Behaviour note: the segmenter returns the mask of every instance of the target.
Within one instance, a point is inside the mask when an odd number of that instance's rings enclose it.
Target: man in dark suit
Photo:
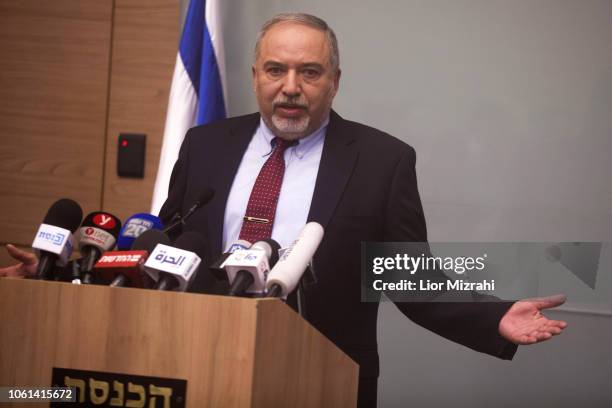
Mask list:
[[[312,163],[293,173],[288,172],[299,162],[282,163],[287,172],[281,180],[281,191],[268,204],[276,207],[276,217],[266,221],[274,224],[272,238],[292,222],[285,217],[289,207],[308,216],[300,222],[316,221],[325,227],[325,235],[313,259],[319,281],[304,290],[307,320],[360,364],[359,406],[376,406],[376,380],[379,374],[376,332],[378,304],[361,302],[360,245],[361,241],[427,241],[426,226],[417,187],[414,150],[402,141],[375,129],[343,119],[330,108],[338,88],[340,76],[338,49],[334,33],[323,20],[304,14],[278,15],[265,24],[257,41],[255,62],[253,66],[253,85],[261,113],[234,118],[191,129],[187,134],[172,176],[168,199],[159,215],[164,219],[190,206],[205,186],[213,188],[216,193],[214,199],[187,222],[185,229],[200,231],[208,240],[207,260],[215,260],[239,236],[243,236],[245,225],[249,222],[257,172],[263,172],[264,159],[251,167],[251,160],[261,160],[257,152],[257,141],[269,144],[263,155],[273,157],[279,138],[292,144],[279,154],[286,159],[291,157],[291,149],[299,149],[300,144],[321,144],[320,157],[314,150]],[[546,319],[539,311],[562,303],[561,299],[546,299],[537,301],[482,303],[396,303],[399,309],[413,321],[445,337],[481,352],[508,359],[514,354],[517,344],[528,344],[548,339],[565,328],[565,323]],[[194,284],[193,290],[205,292],[225,291],[208,275],[202,273]],[[299,196],[297,200],[291,200],[290,194]],[[240,196],[239,188],[248,189]]]
[[[199,231],[208,241],[205,257],[206,262],[217,259],[229,245],[248,231],[250,219],[262,219],[252,202],[264,200],[263,212],[272,209],[272,218],[263,220],[271,230],[267,234],[287,246],[307,221],[316,221],[325,227],[325,235],[313,259],[319,282],[304,289],[307,320],[349,355],[360,365],[359,406],[375,406],[379,365],[376,335],[378,302],[361,302],[360,245],[361,241],[394,241],[423,242],[427,240],[426,226],[417,187],[414,150],[403,142],[378,130],[343,119],[330,108],[338,88],[340,77],[338,49],[334,33],[323,20],[304,14],[278,15],[265,24],[257,41],[252,77],[260,113],[230,119],[191,129],[186,136],[173,172],[168,198],[159,215],[166,221],[177,211],[183,212],[197,200],[204,186],[216,191],[212,201],[189,219],[183,229]],[[503,358],[511,358],[518,344],[532,344],[560,333],[566,323],[545,318],[539,310],[562,303],[561,299],[550,298],[531,301],[486,303],[395,303],[407,317],[426,328],[475,350]],[[9,252],[23,263],[0,270],[0,276],[24,275],[35,269],[35,258],[9,246]],[[200,273],[190,290],[200,292],[227,293],[227,288],[205,273]],[[270,160],[275,160],[272,173],[264,171]],[[264,179],[262,196],[254,192],[261,190],[260,179]],[[275,182],[280,190],[270,195]]]

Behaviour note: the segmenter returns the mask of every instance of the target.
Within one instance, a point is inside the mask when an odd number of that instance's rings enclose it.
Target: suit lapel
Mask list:
[[[209,233],[212,256],[216,259],[221,253],[224,217],[225,207],[232,184],[242,158],[259,123],[260,116],[257,112],[239,119],[219,141],[210,162],[214,164],[210,167],[212,174],[210,181],[211,186],[215,191],[215,197],[209,205],[210,216],[209,221]]]
[[[339,115],[331,111],[330,118],[309,214],[308,221],[315,221],[326,227],[340,199],[353,170],[358,156],[357,144],[352,136],[346,131],[344,121]],[[240,119],[218,143],[211,159],[213,175],[210,179],[210,185],[215,191],[215,196],[208,207],[209,215],[209,233],[212,256],[216,259],[221,253],[224,216],[227,199],[236,173],[245,151],[259,123],[260,117],[257,113]]]
[[[308,221],[315,221],[326,227],[343,193],[354,168],[358,155],[357,143],[345,128],[345,120],[332,110],[330,114],[330,120],[326,135],[318,173],[309,214]]]

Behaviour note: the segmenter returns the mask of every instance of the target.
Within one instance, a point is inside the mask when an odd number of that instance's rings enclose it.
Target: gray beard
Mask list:
[[[307,135],[305,133],[310,123],[310,116],[305,116],[296,120],[295,119],[283,118],[273,114],[271,119],[276,131],[279,133],[278,136],[286,140],[297,140]]]

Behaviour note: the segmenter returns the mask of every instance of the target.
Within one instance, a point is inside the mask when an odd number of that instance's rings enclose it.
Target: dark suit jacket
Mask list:
[[[417,188],[414,150],[402,141],[375,129],[343,119],[332,110],[308,219],[323,224],[326,233],[314,258],[318,281],[304,292],[308,321],[360,364],[360,377],[376,378],[379,374],[376,332],[378,304],[360,302],[360,241],[427,241],[425,220]],[[211,186],[216,193],[212,201],[189,219],[185,228],[201,232],[208,240],[207,262],[220,257],[225,205],[235,173],[259,122],[259,114],[251,114],[193,128],[187,134],[171,179],[169,198],[159,214],[165,221],[178,210],[184,211],[196,201],[198,193],[205,186]],[[498,335],[498,322],[511,303],[462,304],[409,302],[395,304],[409,319],[434,332],[478,351],[504,358],[511,358],[516,348]],[[218,290],[209,274],[200,273],[193,287],[195,291],[209,292]]]

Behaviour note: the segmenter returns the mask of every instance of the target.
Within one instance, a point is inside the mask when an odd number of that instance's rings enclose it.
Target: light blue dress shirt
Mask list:
[[[284,154],[285,166],[285,171],[278,201],[272,233],[272,239],[276,240],[282,248],[288,247],[295,239],[306,223],[311,203],[323,148],[329,118],[324,121],[322,126],[312,134],[300,139],[298,144],[287,149]],[[261,119],[259,126],[245,152],[233,182],[227,201],[224,215],[223,242],[224,253],[238,239],[251,192],[257,177],[272,150],[271,141],[276,137]]]

